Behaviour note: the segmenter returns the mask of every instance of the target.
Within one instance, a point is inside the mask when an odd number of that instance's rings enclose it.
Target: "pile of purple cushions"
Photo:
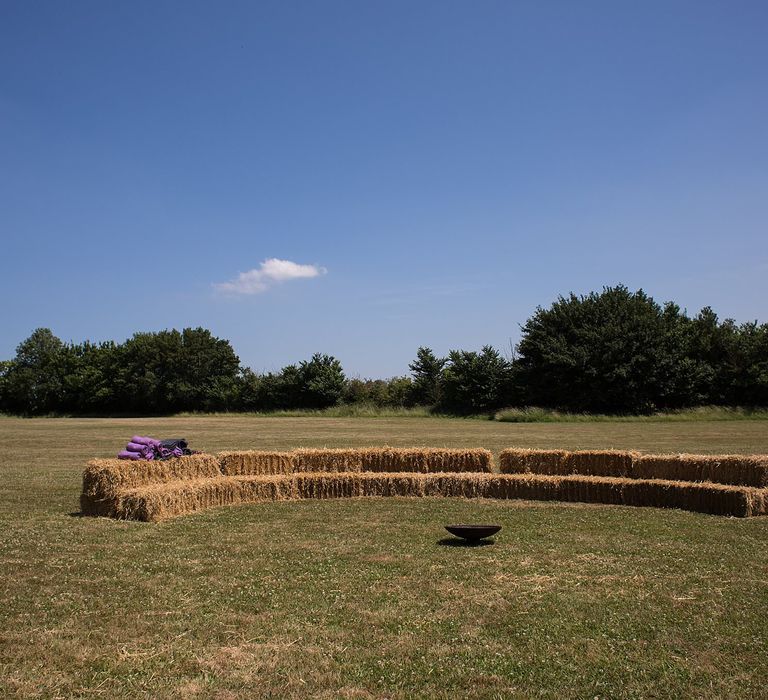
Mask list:
[[[188,442],[182,438],[159,440],[143,436],[133,436],[124,450],[118,453],[118,459],[139,460],[163,460],[193,453],[188,448]]]

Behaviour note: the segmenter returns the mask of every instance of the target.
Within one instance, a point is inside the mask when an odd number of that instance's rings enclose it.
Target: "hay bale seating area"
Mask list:
[[[568,452],[556,450],[508,449],[501,452],[499,458],[500,472],[506,473],[555,474],[559,475],[578,474],[621,477],[652,480],[656,479],[687,482],[713,482],[719,484],[754,487],[760,489],[768,488],[768,455],[642,455],[636,452],[626,452],[611,450]]]
[[[354,449],[297,450],[289,452],[248,451],[193,455],[161,462],[128,462],[111,458],[90,461],[84,473],[81,506],[82,514],[153,522],[218,506],[281,500],[394,496],[407,497],[449,497],[541,500],[675,508],[720,515],[743,517],[768,514],[768,456],[658,456],[619,451],[503,450],[499,459],[500,473],[494,473],[492,453],[483,449],[366,448]]]

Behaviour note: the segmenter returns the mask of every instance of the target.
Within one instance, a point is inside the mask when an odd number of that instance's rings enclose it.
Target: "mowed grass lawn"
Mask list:
[[[768,423],[758,421],[677,423],[513,424],[428,418],[374,419],[184,417],[134,420],[0,419],[0,697],[212,698],[699,698],[768,698],[768,518],[741,520],[674,511],[554,503],[391,499],[274,503],[213,510],[156,525],[77,517],[81,472],[88,457],[114,455],[133,433],[188,437],[192,447],[205,450],[378,445],[485,446],[497,453],[502,447],[633,448],[648,451],[768,452]],[[493,545],[470,548],[447,545],[442,525],[452,521],[501,523],[504,528]]]

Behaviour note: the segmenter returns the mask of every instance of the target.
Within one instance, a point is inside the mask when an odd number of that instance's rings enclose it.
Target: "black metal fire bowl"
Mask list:
[[[485,524],[479,525],[473,525],[457,524],[455,525],[446,525],[445,528],[451,534],[471,542],[477,542],[483,539],[490,537],[500,531],[502,526]]]

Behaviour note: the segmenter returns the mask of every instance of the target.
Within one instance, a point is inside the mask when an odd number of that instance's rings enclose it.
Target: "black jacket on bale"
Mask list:
[[[183,438],[174,438],[172,439],[166,439],[160,441],[161,446],[172,450],[178,447],[183,450],[187,450],[188,446],[188,442]]]

